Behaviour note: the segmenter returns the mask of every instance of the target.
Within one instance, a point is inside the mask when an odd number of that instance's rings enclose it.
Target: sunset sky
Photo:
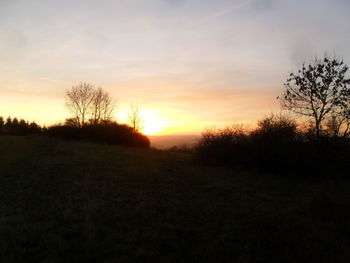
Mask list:
[[[69,115],[64,106],[65,90],[81,82],[88,82],[106,89],[118,102],[117,119],[124,123],[130,103],[139,103],[145,122],[145,133],[153,134],[195,133],[214,126],[220,127],[234,123],[251,123],[264,116],[279,110],[279,104],[276,98],[282,91],[284,81],[289,72],[295,70],[304,61],[315,55],[323,55],[325,51],[342,56],[346,62],[350,63],[350,1],[346,0],[129,0],[62,0],[58,1],[42,0],[0,0],[0,116],[16,116],[48,125],[64,120]]]

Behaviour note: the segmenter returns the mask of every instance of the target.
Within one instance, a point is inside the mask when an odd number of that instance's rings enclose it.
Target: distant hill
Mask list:
[[[157,135],[153,136],[148,136],[150,140],[152,149],[153,148],[162,149],[167,149],[175,146],[180,147],[184,146],[191,147],[195,145],[198,141],[200,139],[200,135],[163,135],[155,136]]]

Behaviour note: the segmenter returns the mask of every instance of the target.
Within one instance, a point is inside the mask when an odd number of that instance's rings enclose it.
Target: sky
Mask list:
[[[183,134],[198,133],[209,128],[226,126],[235,123],[253,124],[258,119],[281,110],[276,97],[283,92],[283,84],[290,72],[298,69],[302,63],[315,56],[321,56],[326,52],[343,57],[346,63],[350,61],[350,1],[346,0],[130,0],[126,1],[118,0],[0,0],[0,116],[15,116],[47,125],[63,121],[70,116],[64,105],[64,96],[67,89],[82,82],[86,82],[102,87],[114,97],[118,104],[115,119],[125,123],[130,102],[138,104],[144,119],[145,132],[149,134]]]

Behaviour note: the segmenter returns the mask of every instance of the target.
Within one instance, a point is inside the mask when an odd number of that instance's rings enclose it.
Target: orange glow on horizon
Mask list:
[[[216,116],[221,117],[221,114],[216,114],[216,112],[206,111],[202,113],[202,109],[207,109],[207,107],[199,107],[199,105],[206,105],[207,101],[198,101],[196,105],[192,110],[185,107],[176,107],[178,105],[154,105],[149,102],[140,103],[139,107],[143,128],[141,132],[148,136],[161,135],[178,135],[199,134],[208,129],[222,128],[237,123],[254,124],[256,120],[266,115],[266,111],[262,110],[251,112],[244,112],[245,107],[238,105],[247,104],[246,101],[240,102],[237,98],[238,102],[237,111],[232,111],[232,119],[228,118],[216,119]],[[63,95],[45,98],[45,100],[41,97],[32,95],[20,94],[14,97],[9,94],[0,97],[0,116],[6,118],[9,116],[36,122],[42,126],[48,126],[59,123],[64,123],[65,119],[71,117],[64,105],[64,99]],[[128,115],[130,111],[130,103],[118,103],[113,119],[119,123],[128,124]],[[229,104],[224,99],[220,105],[225,105]],[[252,102],[258,99],[253,97]],[[178,99],[181,106],[181,99]],[[266,105],[261,105],[263,109]]]
[[[202,131],[200,123],[187,114],[187,115],[180,111],[174,109],[154,108],[153,107],[140,105],[140,113],[142,121],[141,124],[142,127],[141,132],[147,135],[161,135],[178,134],[199,133]],[[118,111],[116,118],[118,122],[123,123],[128,123],[128,116],[129,112],[128,105],[124,103]]]

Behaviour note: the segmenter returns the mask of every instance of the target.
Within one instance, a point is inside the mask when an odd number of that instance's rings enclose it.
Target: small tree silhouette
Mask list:
[[[33,134],[42,132],[42,130],[40,126],[36,123],[35,122],[31,122],[28,126],[28,133]]]
[[[112,120],[112,116],[115,108],[115,103],[108,93],[108,92],[105,91],[100,87],[94,90],[94,96],[91,107],[91,122],[94,124],[98,124],[102,122],[108,122]]]
[[[69,90],[66,91],[66,106],[71,113],[72,113],[74,117],[77,121],[77,125],[80,127],[84,126],[88,118],[88,116],[94,97],[94,88],[91,84],[85,83],[81,83],[80,85],[74,86]]]
[[[7,128],[11,128],[12,126],[12,121],[11,117],[8,117],[6,120],[6,122],[4,126]]]
[[[134,132],[140,132],[143,128],[143,122],[142,117],[139,108],[140,107],[136,104],[132,103],[130,106],[130,111],[128,115],[128,117],[129,125],[133,128]]]
[[[300,115],[310,117],[314,125],[316,136],[320,137],[322,130],[322,125],[325,120],[331,116],[342,114],[348,107],[350,89],[349,88],[350,80],[347,76],[348,67],[344,64],[343,60],[336,57],[330,57],[326,54],[323,59],[316,58],[309,64],[303,64],[301,69],[296,73],[291,73],[285,84],[285,92],[280,98],[283,108],[287,109]]]

